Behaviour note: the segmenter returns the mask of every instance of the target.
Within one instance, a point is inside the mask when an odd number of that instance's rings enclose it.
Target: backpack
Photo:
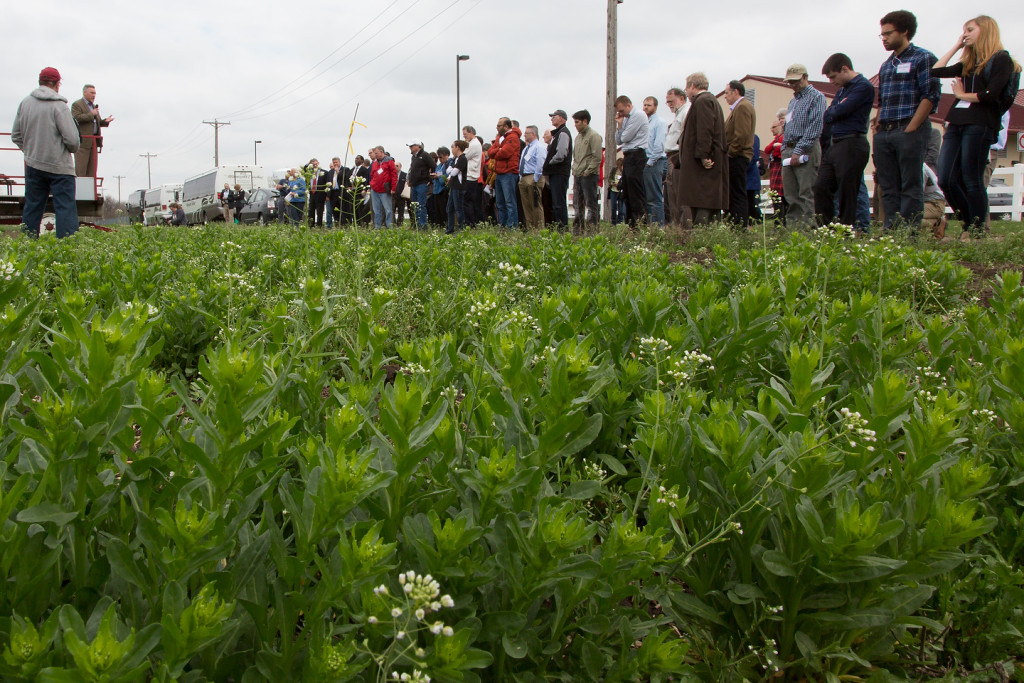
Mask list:
[[[1013,71],[1010,76],[999,98],[999,111],[1001,116],[1012,107],[1019,91],[1021,71]],[[983,68],[983,73],[987,81],[991,76],[992,66],[996,55],[994,55]],[[1009,53],[1004,50],[1007,55],[1009,58]]]

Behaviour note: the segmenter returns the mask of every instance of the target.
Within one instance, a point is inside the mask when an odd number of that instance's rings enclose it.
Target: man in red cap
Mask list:
[[[78,228],[78,218],[75,200],[75,167],[72,155],[80,146],[78,130],[67,104],[67,99],[59,94],[61,76],[55,68],[47,67],[40,72],[38,80],[39,87],[20,103],[12,129],[12,141],[25,155],[25,203],[23,211],[24,232],[32,237],[38,237],[41,220],[47,197],[52,194],[57,237],[62,238],[74,234]]]

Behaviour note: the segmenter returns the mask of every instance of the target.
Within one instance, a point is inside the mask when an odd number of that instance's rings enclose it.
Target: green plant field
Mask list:
[[[765,231],[740,237],[723,228],[687,236],[607,228],[594,238],[473,232],[455,237],[406,231],[297,232],[286,228],[122,229],[61,240],[0,239],[0,651],[0,679],[47,681],[386,681],[669,681],[1024,680],[1024,452],[1019,435],[1024,428],[1024,235],[1000,224],[998,241],[965,245]]]

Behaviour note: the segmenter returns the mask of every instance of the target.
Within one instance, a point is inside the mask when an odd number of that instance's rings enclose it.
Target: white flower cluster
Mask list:
[[[226,241],[221,243],[220,248],[221,250],[225,250],[229,248],[239,249],[241,246],[231,241]]]
[[[635,245],[629,249],[629,254],[650,254],[654,252],[651,249],[642,245]]]
[[[814,233],[820,236],[824,236],[835,235],[841,237],[848,236],[853,234],[853,227],[848,225],[837,222],[834,222],[814,229]]]
[[[867,428],[868,421],[857,411],[852,411],[848,408],[844,407],[839,411],[845,428],[853,437],[849,442],[850,448],[856,448],[858,445],[857,439],[867,444],[866,449],[869,453],[874,451],[873,445],[877,440],[875,431]]]
[[[148,303],[143,304],[131,301],[124,303],[124,308],[125,312],[130,314],[136,312],[143,313],[148,316],[155,316],[158,312],[157,308]]]
[[[246,279],[245,275],[238,273],[225,272],[223,275],[224,279],[228,282],[229,286],[233,286],[248,290],[251,293],[256,293],[256,288]],[[300,288],[302,286],[300,282]]]
[[[323,291],[326,292],[331,289],[330,281],[326,279],[323,283]],[[305,287],[305,281],[299,281],[299,289],[304,291]]]
[[[654,355],[666,352],[671,351],[672,347],[665,339],[652,337],[639,338],[639,356],[642,357],[649,354]]]
[[[918,398],[922,401],[932,402],[933,403],[937,401],[937,396],[930,391],[924,389],[920,389],[917,393]]]
[[[429,374],[430,371],[422,365],[418,363],[411,363],[402,369],[402,372],[407,375],[412,375],[416,374],[425,375]]]
[[[472,323],[475,327],[479,327],[479,320],[473,320],[473,318],[481,318],[497,307],[497,302],[489,298],[486,298],[471,305],[470,309],[466,316],[467,318],[471,319]]]
[[[994,411],[987,409],[975,409],[971,411],[971,415],[973,416],[989,422],[993,422],[997,419],[997,415]]]
[[[657,503],[667,505],[675,510],[679,497],[674,488],[671,490],[667,490],[663,485],[659,487],[659,496],[656,500]]]
[[[709,371],[714,371],[715,368],[710,357],[698,350],[690,351],[691,350],[684,351],[683,358],[674,362],[668,373],[671,376],[678,382],[689,381],[700,370],[702,366],[706,366]]]
[[[526,277],[530,275],[530,271],[519,264],[513,264],[506,262],[500,262],[498,265],[499,272],[500,270],[506,280],[508,276],[519,277]]]
[[[531,326],[537,329],[536,320],[533,316],[518,310],[511,310],[505,320],[506,323],[513,324],[517,324],[523,326]]]
[[[588,479],[599,480],[603,480],[607,473],[598,463],[592,462],[587,459],[583,459],[583,470],[584,476]]]
[[[0,278],[6,281],[10,281],[16,273],[16,269],[13,263],[9,261],[0,262]]]
[[[401,674],[394,670],[391,675],[391,679],[396,681],[429,683],[431,681],[431,677],[425,673],[417,669],[414,669],[412,674],[406,672]]]
[[[764,667],[778,673],[780,669],[778,662],[778,643],[773,639],[768,639],[759,651],[764,657],[766,661]],[[752,652],[757,650],[752,644],[747,647]]]
[[[373,291],[375,295],[387,297],[393,297],[395,292],[382,287],[376,286]]]

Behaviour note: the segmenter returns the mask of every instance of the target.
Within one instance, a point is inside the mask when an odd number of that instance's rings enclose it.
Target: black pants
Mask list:
[[[308,218],[309,225],[314,225],[322,226],[324,222],[324,217],[327,200],[327,193],[322,191],[310,193],[312,197],[312,202]]]
[[[550,190],[551,202],[551,219],[549,224],[553,224],[556,230],[560,232],[567,230],[568,224],[568,216],[567,195],[569,184],[569,175],[550,175],[548,178],[548,185]]]
[[[823,226],[835,221],[835,199],[838,198],[840,223],[851,226],[855,225],[856,219],[858,194],[866,165],[869,158],[869,144],[864,134],[833,141],[823,155],[813,187],[815,213]]]
[[[470,226],[474,226],[481,222],[483,214],[482,207],[482,185],[475,180],[469,180],[464,184],[463,201],[463,206],[466,224]]]
[[[749,223],[749,208],[746,190],[746,181],[750,160],[743,157],[728,156],[729,168],[729,214],[734,225],[738,227],[747,227]]]
[[[627,206],[629,225],[634,226],[640,222],[646,222],[647,215],[646,208],[646,197],[643,174],[647,159],[646,152],[643,148],[625,151],[622,176],[622,184]]]

